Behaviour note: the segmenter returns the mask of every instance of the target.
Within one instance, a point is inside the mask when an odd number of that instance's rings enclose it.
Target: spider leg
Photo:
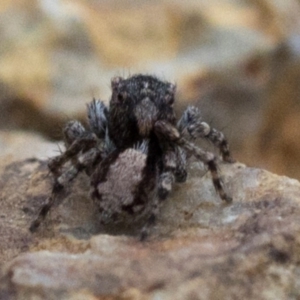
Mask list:
[[[160,139],[164,137],[166,139],[177,144],[179,146],[186,150],[189,153],[206,164],[208,168],[211,173],[214,186],[216,190],[220,196],[220,198],[228,203],[229,203],[233,200],[225,193],[222,181],[218,173],[216,159],[215,155],[211,152],[205,151],[198,147],[194,145],[182,136],[175,126],[167,122],[161,121],[157,121],[154,126],[156,134],[160,137]]]
[[[53,205],[57,197],[61,192],[63,190],[63,186],[62,186],[56,181],[53,186],[51,194],[51,196],[47,199],[46,204],[43,205],[39,212],[38,216],[31,224],[29,228],[30,232],[32,232],[32,233],[36,231],[42,222],[44,220],[50,209]]]
[[[51,173],[53,173],[56,177],[60,175],[60,170],[63,165],[68,161],[74,158],[81,152],[83,152],[83,153],[96,146],[97,141],[94,135],[89,133],[86,133],[85,135],[75,140],[66,150],[63,154],[56,157],[51,160],[48,164],[49,169]]]
[[[170,144],[167,149],[163,152],[162,157],[163,170],[159,177],[158,186],[158,195],[160,200],[166,199],[169,194],[172,190],[174,182],[185,182],[187,177],[186,164],[186,152],[182,148],[177,145],[171,147]]]
[[[147,237],[152,228],[156,221],[157,216],[159,212],[160,205],[162,200],[166,199],[169,194],[172,190],[174,182],[184,182],[187,176],[186,167],[186,158],[185,151],[180,147],[176,145],[172,145],[161,140],[161,145],[163,149],[162,158],[162,172],[159,176],[158,180],[157,195],[154,200],[151,206],[151,213],[148,219],[143,227],[141,231],[140,238],[141,241],[144,241]],[[155,165],[155,161],[151,161],[150,163]]]
[[[187,177],[187,173],[186,169],[187,165],[187,157],[186,152],[183,148],[176,145],[175,147],[176,163],[176,168],[174,173],[176,182],[180,182],[181,183],[186,181]]]
[[[175,151],[171,148],[166,150],[163,153],[163,172],[160,174],[158,182],[158,196],[160,200],[165,200],[171,191],[175,181],[175,177],[174,175],[176,168],[176,155]]]
[[[224,161],[230,163],[234,162],[231,156],[229,148],[228,142],[223,133],[213,128],[207,123],[202,121],[199,109],[193,106],[189,106],[184,112],[181,118],[178,122],[177,127],[180,132],[186,137],[190,137],[194,139],[199,138],[205,138],[211,141],[215,146],[219,148],[221,154]]]
[[[140,234],[140,241],[145,241],[147,238],[149,234],[150,230],[155,223],[156,222],[156,218],[159,212],[159,204],[157,199],[154,204],[153,202],[151,214],[146,223],[143,227]]]
[[[78,158],[76,164],[73,164],[67,171],[63,173],[58,177],[56,177],[54,183],[50,197],[47,199],[46,204],[43,205],[39,212],[38,216],[31,224],[30,228],[29,228],[31,232],[35,232],[45,218],[58,197],[60,196],[64,189],[65,185],[75,179],[80,172],[93,164],[94,160],[99,156],[99,152],[96,148],[92,148]]]
[[[94,132],[97,136],[97,137],[101,139],[105,137],[106,133],[107,123],[107,118],[108,110],[104,103],[102,101],[93,99],[93,101],[87,105],[87,110],[89,126],[92,132]]]
[[[108,172],[111,165],[112,164],[116,161],[121,151],[117,150],[114,150],[107,155],[96,167],[91,175],[91,191],[90,193],[93,200],[98,201],[99,201],[101,197],[100,196],[98,190],[98,184],[105,181],[106,180],[106,176]]]
[[[54,184],[52,190],[51,195],[47,200],[46,204],[42,206],[37,218],[32,223],[30,227],[30,231],[33,232],[38,228],[43,220],[46,216],[60,194],[63,190],[66,183],[72,181],[78,174],[81,170],[90,165],[96,152],[95,148],[97,141],[95,136],[84,129],[80,122],[76,121],[69,121],[63,130],[64,140],[67,148],[65,152],[51,160],[48,164],[49,169],[54,177]],[[65,172],[60,171],[62,167],[68,160],[72,160],[72,166]],[[77,158],[77,154],[82,153],[81,157]]]
[[[163,154],[163,171],[158,178],[157,197],[155,197],[153,202],[151,206],[151,213],[147,221],[143,227],[140,234],[140,240],[142,241],[146,240],[152,228],[156,221],[157,215],[158,215],[161,202],[167,197],[172,190],[174,181],[181,182],[185,181],[187,176],[186,169],[186,158],[185,151],[179,146],[175,145],[175,147],[169,147]]]

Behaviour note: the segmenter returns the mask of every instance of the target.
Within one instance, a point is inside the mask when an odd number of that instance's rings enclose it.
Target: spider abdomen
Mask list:
[[[155,196],[155,189],[157,178],[152,178],[143,189],[148,193],[139,194],[139,188],[142,183],[146,164],[146,154],[139,149],[129,148],[119,154],[118,158],[110,166],[106,176],[106,180],[97,184],[94,188],[97,191],[92,191],[94,201],[100,211],[100,218],[102,223],[119,222],[134,222],[139,220],[147,215]]]

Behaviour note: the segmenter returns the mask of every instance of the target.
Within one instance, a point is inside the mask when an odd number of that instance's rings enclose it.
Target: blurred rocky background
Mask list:
[[[300,94],[298,80],[300,73],[300,2],[296,0],[162,0],[158,1],[108,0],[2,0],[0,6],[0,131],[15,130],[31,130],[50,140],[60,140],[63,123],[72,118],[85,119],[85,104],[95,97],[108,102],[110,95],[110,78],[116,75],[126,76],[138,72],[154,74],[178,85],[177,110],[179,115],[187,104],[193,103],[202,109],[204,119],[225,132],[229,139],[234,156],[239,160],[253,166],[260,166],[277,173],[300,178],[300,102]]]
[[[300,10],[299,0],[62,0],[1,0],[0,5],[0,224],[0,299],[135,299],[300,299],[299,265],[300,241],[300,183],[296,180],[272,174],[263,169],[300,180]],[[82,176],[67,189],[65,201],[55,206],[36,235],[29,232],[28,227],[49,195],[52,183],[47,167],[47,158],[58,154],[63,124],[73,118],[85,121],[85,106],[94,96],[108,103],[110,96],[110,79],[114,76],[128,76],[137,72],[153,74],[178,84],[176,110],[179,116],[188,104],[196,105],[201,109],[204,119],[227,135],[234,158],[255,168],[248,168],[240,163],[219,166],[226,188],[233,199],[232,205],[226,206],[220,200],[213,189],[210,174],[200,177],[199,163],[190,165],[190,177],[187,183],[176,187],[169,200],[165,202],[150,238],[144,243],[139,242],[136,236],[107,235],[106,228],[99,230],[99,219],[88,193],[88,178]]]

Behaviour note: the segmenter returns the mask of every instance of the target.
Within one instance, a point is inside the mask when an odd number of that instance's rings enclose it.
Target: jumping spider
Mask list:
[[[205,163],[211,173],[214,186],[221,199],[230,204],[232,200],[224,191],[222,182],[218,174],[216,158],[213,153],[205,151],[193,144],[191,140],[198,138],[206,138],[218,147],[225,162],[232,162],[227,141],[223,134],[202,121],[199,110],[195,107],[189,105],[177,123],[173,107],[176,88],[174,84],[164,81],[152,76],[138,74],[125,79],[119,77],[113,78],[111,82],[112,94],[109,107],[99,100],[94,100],[87,105],[89,129],[85,129],[79,121],[72,121],[67,123],[63,131],[66,148],[65,152],[51,160],[48,166],[54,178],[52,193],[46,203],[42,207],[36,220],[32,222],[30,229],[33,233],[37,229],[62,191],[65,185],[73,180],[82,170],[90,177],[91,187],[90,194],[100,212],[100,221],[104,223],[108,220],[119,223],[123,218],[134,221],[140,219],[145,220],[141,232],[141,240],[147,236],[150,225],[154,223],[159,209],[160,202],[166,198],[172,189],[174,182],[184,182],[187,177],[186,167],[188,157],[193,156]]]

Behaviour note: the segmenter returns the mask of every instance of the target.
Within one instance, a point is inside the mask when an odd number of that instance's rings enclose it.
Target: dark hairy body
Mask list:
[[[66,149],[62,154],[49,161],[49,168],[54,178],[53,192],[42,207],[36,220],[32,222],[30,229],[33,233],[38,228],[66,184],[74,179],[82,170],[90,177],[91,187],[90,194],[100,212],[100,223],[142,220],[144,224],[141,229],[141,240],[145,239],[159,211],[159,204],[168,197],[175,182],[184,182],[187,177],[186,167],[188,158],[193,156],[205,163],[211,173],[214,186],[221,199],[230,204],[232,200],[225,192],[217,170],[217,160],[215,155],[196,146],[192,141],[197,138],[206,138],[219,148],[224,162],[232,162],[227,141],[223,134],[202,121],[200,113],[196,107],[190,106],[186,109],[180,119],[176,119],[173,107],[175,99],[176,85],[152,76],[138,74],[125,79],[118,77],[111,80],[112,94],[108,108],[99,100],[93,100],[88,106],[88,114],[89,128],[85,129],[79,121],[72,121],[66,124],[63,132]]]

